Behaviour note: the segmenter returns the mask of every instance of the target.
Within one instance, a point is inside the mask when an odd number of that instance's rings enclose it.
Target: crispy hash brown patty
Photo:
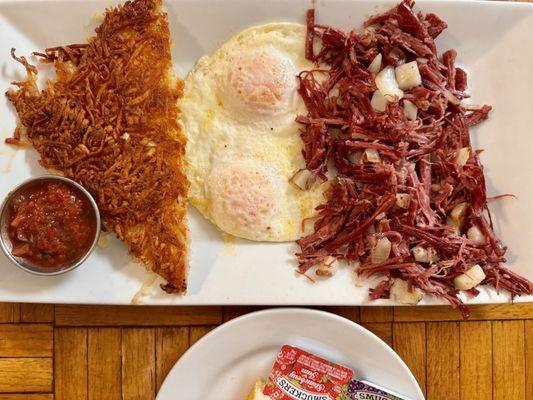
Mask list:
[[[24,57],[12,56],[26,67],[27,81],[14,83],[18,89],[7,92],[7,96],[18,112],[20,123],[9,143],[22,145],[21,134],[25,135],[39,153],[42,167],[58,170],[86,187],[97,201],[106,228],[115,232],[120,239],[126,242],[131,254],[169,282],[161,287],[168,292],[186,292],[188,236],[185,220],[188,183],[184,170],[185,139],[177,122],[179,112],[176,102],[181,97],[183,84],[174,74],[171,65],[170,42],[167,14],[160,11],[161,0],[136,0],[106,11],[104,22],[96,29],[96,36],[89,38],[88,43],[54,47],[34,54],[45,62],[53,63],[56,71],[56,80],[47,82],[46,88],[40,92],[36,84],[37,68],[29,64]]]

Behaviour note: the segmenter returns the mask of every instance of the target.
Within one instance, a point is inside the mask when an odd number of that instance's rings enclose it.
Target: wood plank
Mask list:
[[[185,306],[181,307],[165,306],[151,306],[147,307],[135,306],[104,306],[82,305],[56,305],[55,310],[55,320],[56,326],[154,326],[177,325],[177,326],[218,324],[222,322],[222,311],[221,307],[201,307]]]
[[[122,330],[122,400],[150,400],[155,398],[156,392],[156,372],[155,367],[156,363],[155,346],[155,330],[147,328],[128,328]]]
[[[360,307],[360,322],[393,322],[393,313],[394,307],[374,306],[370,306],[366,307]]]
[[[426,329],[424,323],[415,323],[403,324],[393,323],[393,337],[394,349],[411,370],[425,395],[426,392]]]
[[[469,306],[470,312],[470,321],[481,320],[502,320],[525,319],[533,319],[533,303],[517,303],[515,304],[505,304],[475,305]],[[448,306],[418,306],[416,307],[398,307],[395,309],[394,320],[398,322],[438,321],[459,321],[463,320],[462,316],[459,311]]]
[[[169,327],[167,328],[156,328],[156,385],[158,391],[168,373],[177,360],[180,358],[189,347],[189,327]]]
[[[0,394],[0,400],[54,400],[54,395],[50,393],[51,394],[39,393],[34,393],[28,394],[24,393],[26,394]]]
[[[122,395],[121,390],[121,328],[93,328],[88,330],[88,400],[121,400]]]
[[[86,400],[88,396],[87,386],[88,378],[88,333],[86,328],[55,328],[55,344],[54,348],[55,360],[55,400]]]
[[[0,357],[52,357],[53,341],[53,330],[51,325],[26,325],[2,324],[0,327]]]
[[[466,400],[492,400],[492,329],[490,321],[471,322],[460,322],[460,371],[461,393],[461,399]]]
[[[395,310],[394,321],[397,322],[409,322],[432,321],[459,321],[463,319],[462,316],[458,310],[447,305],[445,306],[428,306],[406,307],[399,307]],[[470,311],[475,313],[478,307],[470,306]],[[469,320],[480,319],[487,319],[485,318],[472,318],[472,314]]]
[[[533,320],[528,320],[530,321],[525,321],[525,325],[526,355],[526,399],[533,399]]]
[[[265,309],[270,307],[262,306],[224,306],[222,309],[222,321],[226,322],[230,320],[253,312],[258,311]],[[308,308],[320,310],[336,314],[356,322],[360,322],[360,318],[359,311],[360,307],[354,306],[328,306],[326,307],[308,307]]]
[[[427,336],[427,375],[426,390],[428,399],[437,400],[460,399],[459,352],[460,352],[459,333],[459,324],[455,322],[438,322],[436,323],[428,323],[426,332]]]
[[[330,306],[325,308],[325,311],[333,313],[348,319],[355,322],[359,322],[360,320],[360,307],[352,306]]]
[[[0,323],[13,323],[20,322],[20,304],[14,303],[0,303]]]
[[[253,306],[224,306],[222,309],[222,319],[224,323],[230,320],[252,312],[258,311],[266,308],[267,307]]]
[[[493,393],[494,399],[503,399],[526,400],[525,383],[525,352],[524,321],[492,321],[493,337]]]
[[[189,338],[190,346],[191,346],[204,336],[206,334],[215,328],[217,327],[215,326],[203,326],[199,327],[191,327],[190,330],[190,334]]]
[[[392,323],[362,323],[362,326],[369,330],[375,334],[379,337],[391,347],[393,347]]]
[[[30,303],[26,304],[20,304],[20,316],[21,322],[42,323],[50,323],[54,321],[54,306],[51,304],[33,304]]]
[[[39,392],[52,392],[53,372],[53,362],[52,358],[5,358],[0,360],[0,392],[10,393]]]

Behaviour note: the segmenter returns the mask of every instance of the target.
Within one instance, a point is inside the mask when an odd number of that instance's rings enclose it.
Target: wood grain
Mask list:
[[[458,323],[452,322],[436,322],[427,324],[427,377],[426,388],[428,399],[436,400],[460,399],[459,362],[460,345],[459,338],[459,327]]]
[[[121,374],[121,328],[92,328],[88,330],[88,400],[121,400],[122,395],[121,390],[122,377]]]
[[[0,392],[10,393],[15,392],[52,392],[53,372],[53,362],[52,358],[4,358],[0,360]]]
[[[2,324],[0,327],[0,357],[52,357],[53,343],[53,329],[51,325],[22,325]]]
[[[460,371],[461,393],[461,399],[476,400],[492,400],[492,336],[492,327],[490,321],[473,322],[460,322]]]
[[[473,305],[469,307],[471,314],[469,320],[473,321],[478,320],[502,320],[525,319],[533,319],[533,303],[518,303],[515,304]],[[451,308],[450,306],[420,306],[418,307],[396,307],[394,311],[394,321],[399,322],[438,321],[461,321],[463,318],[459,311]]]
[[[0,303],[0,323],[14,323],[20,321],[20,305],[13,303]]]
[[[156,385],[158,391],[168,373],[174,364],[183,354],[189,347],[189,328],[183,327],[175,328],[174,326],[169,328],[156,328]]]
[[[393,322],[393,307],[371,306],[373,307],[361,307],[360,312],[360,322]]]
[[[393,347],[393,342],[392,323],[362,323],[362,326],[369,330],[375,334],[391,347]]]
[[[423,392],[426,393],[426,328],[424,323],[414,323],[410,324],[393,324],[393,341],[395,350],[411,370],[418,382]]]
[[[55,400],[86,400],[88,396],[88,333],[86,328],[57,328],[55,331],[55,347],[54,351],[55,357]]]
[[[183,307],[161,306],[152,306],[147,308],[136,306],[107,306],[77,305],[57,305],[55,308],[55,324],[58,326],[141,326],[174,325],[178,326],[187,325],[201,325],[218,324],[222,322],[222,311],[221,307]]]
[[[526,387],[526,399],[533,399],[533,320],[528,320],[530,321],[525,321],[525,340],[526,370],[526,375],[525,379]]]
[[[360,320],[360,307],[342,306],[329,306],[331,307],[326,307],[324,310],[341,316],[355,322],[359,322]]]
[[[122,330],[122,400],[150,400],[155,398],[156,392],[156,369],[155,330],[144,328],[145,329],[126,328]]]
[[[524,321],[495,321],[492,323],[493,333],[493,393],[494,399],[526,400],[525,387],[525,352]]]
[[[206,334],[215,328],[217,326],[203,326],[201,327],[191,327],[190,330],[190,334],[189,338],[190,346],[191,346],[204,336]]]
[[[33,304],[30,303],[26,304],[20,304],[20,318],[21,322],[40,323],[49,323],[53,322],[54,318],[54,306],[50,304]]]
[[[18,393],[20,394],[0,394],[0,400],[54,400],[54,395],[50,393],[51,394],[39,393],[28,393],[22,394]]]
[[[222,318],[224,323],[230,320],[249,313],[261,310],[267,307],[249,306],[225,306],[222,310]]]

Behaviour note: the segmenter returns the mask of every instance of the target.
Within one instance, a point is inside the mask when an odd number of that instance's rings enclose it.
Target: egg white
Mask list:
[[[188,198],[198,210],[225,232],[245,239],[271,241],[291,241],[303,236],[302,221],[314,215],[316,206],[322,202],[326,184],[317,184],[306,192],[292,185],[289,180],[305,163],[301,153],[303,145],[299,133],[301,126],[294,121],[297,115],[306,113],[305,106],[297,92],[297,74],[303,70],[313,69],[314,65],[305,58],[305,41],[306,27],[290,23],[274,23],[246,29],[229,40],[212,55],[202,57],[186,79],[183,97],[180,101],[181,117],[184,132],[188,139],[186,154],[188,162],[187,172],[191,185]],[[235,182],[237,189],[220,187]],[[244,171],[239,179],[239,171]],[[253,213],[246,217],[245,212]]]

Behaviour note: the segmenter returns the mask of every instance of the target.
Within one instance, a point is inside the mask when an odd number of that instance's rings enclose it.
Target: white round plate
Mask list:
[[[316,310],[293,308],[267,310],[251,313],[233,320],[217,328],[205,336],[189,349],[174,366],[164,382],[156,400],[245,400],[248,393],[258,376],[266,378],[274,362],[279,349],[284,344],[295,345],[318,355],[352,368],[356,371],[358,377],[388,388],[414,400],[424,399],[423,395],[413,375],[395,352],[385,343],[371,332],[349,320],[330,313]]]

